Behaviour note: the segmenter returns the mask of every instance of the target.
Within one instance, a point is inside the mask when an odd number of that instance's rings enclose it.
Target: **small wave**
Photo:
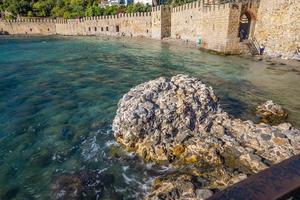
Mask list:
[[[159,168],[154,164],[156,163],[148,163],[145,165],[147,170],[154,170],[159,173],[171,172],[174,171],[174,168],[167,166],[160,166]]]
[[[107,135],[112,135],[113,133],[111,125],[110,125],[108,129],[106,128],[101,128],[96,130],[97,135],[98,134]]]
[[[93,160],[96,162],[98,161],[98,159],[99,153],[101,149],[99,144],[97,144],[97,140],[95,135],[93,138],[87,139],[82,142],[82,150],[81,154],[86,161]]]
[[[104,168],[100,170],[99,169],[98,174],[100,174],[108,170],[108,168]]]
[[[133,178],[129,178],[128,176],[123,173],[122,174],[123,178],[126,184],[129,184],[135,180]]]
[[[118,145],[118,143],[114,140],[108,140],[105,144],[105,146],[106,148],[111,146],[114,145]]]
[[[129,166],[123,166],[122,169],[125,173],[129,168]]]

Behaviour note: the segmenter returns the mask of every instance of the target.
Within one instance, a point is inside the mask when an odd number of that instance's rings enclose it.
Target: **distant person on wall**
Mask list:
[[[261,44],[259,47],[259,51],[260,55],[263,55],[265,48],[264,44]]]
[[[246,39],[246,32],[242,27],[240,30],[240,41],[242,41]]]
[[[201,47],[202,42],[202,38],[203,37],[199,36],[198,35],[197,42],[198,47]]]
[[[297,47],[297,49],[295,53],[296,55],[300,55],[300,47]]]
[[[295,50],[295,54],[293,58],[294,59],[300,61],[300,47],[297,47],[296,52]]]

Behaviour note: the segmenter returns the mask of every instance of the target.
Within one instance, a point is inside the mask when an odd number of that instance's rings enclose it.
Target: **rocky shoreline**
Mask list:
[[[198,79],[184,75],[178,75],[171,78],[159,78],[139,85],[131,89],[119,102],[117,113],[112,125],[115,138],[128,152],[134,152],[146,162],[153,162],[159,165],[165,165],[178,170],[174,173],[156,180],[151,191],[145,199],[206,199],[217,191],[242,180],[253,174],[267,168],[292,156],[300,153],[300,131],[294,128],[289,123],[284,123],[274,126],[263,123],[256,124],[251,121],[244,121],[233,118],[223,111],[218,98],[214,93],[213,89],[202,82]],[[260,107],[260,112],[265,108],[280,108],[268,105]]]
[[[276,55],[271,55],[267,54],[261,55],[254,55],[254,56],[249,53],[242,53],[242,51],[240,55],[236,55],[235,56],[239,56],[243,58],[255,61],[260,61],[265,63],[268,65],[288,65],[290,66],[299,68],[299,60],[297,60],[295,56],[291,57],[283,57]],[[168,43],[173,45],[182,46],[189,48],[195,48],[205,52],[225,56],[234,56],[234,55],[227,55],[223,53],[213,51],[201,48],[199,48],[195,42],[169,38],[165,38],[161,41],[164,43]]]

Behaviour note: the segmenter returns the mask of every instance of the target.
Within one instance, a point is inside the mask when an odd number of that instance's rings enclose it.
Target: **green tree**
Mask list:
[[[32,11],[28,11],[27,16],[29,17],[33,17],[34,16]]]
[[[105,9],[103,14],[106,15],[114,15],[118,13],[118,6],[117,5],[113,5],[111,6],[107,6]]]
[[[136,4],[132,4],[127,6],[122,5],[118,5],[108,6],[104,8],[98,6],[98,0],[0,0],[0,12],[7,12],[11,13],[13,17],[21,16],[38,17],[58,17],[71,18],[87,16],[112,15],[120,13],[124,13],[143,12],[151,11],[151,5],[144,5],[140,3]],[[190,1],[188,0],[171,0],[174,1]]]
[[[85,16],[97,16],[101,15],[104,11],[102,11],[100,7],[94,2],[92,5],[89,4],[86,9],[85,14]]]
[[[66,19],[68,19],[72,17],[71,13],[69,11],[65,11],[63,14],[63,17]]]
[[[65,12],[63,8],[62,8],[57,5],[51,10],[51,16],[56,17],[60,17],[64,16],[64,12]]]

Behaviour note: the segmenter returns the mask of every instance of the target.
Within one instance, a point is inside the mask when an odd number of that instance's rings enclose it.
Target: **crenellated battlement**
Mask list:
[[[227,9],[229,8],[231,4],[229,3],[218,3],[214,1],[208,0],[200,0],[193,2],[189,3],[179,6],[172,8],[172,13],[174,13],[179,12],[192,10],[197,9],[198,11],[207,12],[211,12],[218,11],[223,9]]]
[[[46,19],[41,19],[27,18],[29,19],[25,18],[20,18],[22,19],[8,20],[1,20],[2,22],[11,23],[21,23],[23,22],[30,23],[28,22],[33,23],[56,23],[59,21],[55,19],[50,19],[44,18]]]
[[[151,17],[151,12],[139,12],[135,13],[121,13],[117,15],[109,15],[103,16],[85,17],[77,19],[59,20],[56,22],[53,23],[58,23],[62,24],[78,22],[80,23],[96,21],[103,20],[115,20],[125,18],[138,18],[147,17]]]
[[[76,19],[50,19],[46,18],[44,19],[27,18],[23,18],[12,20],[0,20],[1,22],[12,23],[52,23],[57,24],[55,23],[64,24],[72,22],[82,22],[91,21],[106,20],[110,20],[122,18],[132,18],[147,17],[151,17],[151,13],[153,12],[138,12],[136,13],[121,13],[117,15],[106,15],[102,16],[84,17]]]
[[[171,7],[167,5],[161,5],[153,7],[152,8],[152,12],[164,11],[168,11],[171,10]]]
[[[196,9],[203,12],[210,12],[219,11],[223,9],[236,8],[237,8],[242,5],[245,7],[249,8],[253,8],[254,6],[258,7],[259,5],[260,0],[253,0],[245,3],[241,2],[237,3],[233,3],[229,1],[227,2],[220,2],[217,0],[200,0],[189,3],[187,3],[183,5],[175,7],[172,8],[172,13],[180,12],[185,11]]]

